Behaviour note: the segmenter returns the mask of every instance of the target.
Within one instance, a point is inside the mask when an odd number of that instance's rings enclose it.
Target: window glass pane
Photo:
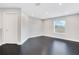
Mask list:
[[[55,31],[55,32],[64,33],[65,31],[65,20],[59,19],[58,19],[54,21]]]

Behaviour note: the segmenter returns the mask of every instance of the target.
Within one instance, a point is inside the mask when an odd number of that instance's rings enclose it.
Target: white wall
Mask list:
[[[41,20],[35,18],[29,17],[24,13],[22,11],[21,24],[21,44],[25,42],[28,38],[32,37],[39,36],[43,35],[43,24]]]
[[[54,30],[54,26],[53,22],[55,19],[46,20],[45,23],[45,27],[44,31],[45,29],[45,34],[44,32],[45,36],[55,37],[65,39],[74,41],[78,41],[79,43],[79,15],[73,15],[73,16],[59,17],[60,18],[65,20],[66,22],[66,33],[61,33],[63,34],[59,33],[61,34],[57,33],[55,33]]]
[[[2,45],[2,29],[0,29],[0,45]]]
[[[0,46],[2,43],[2,10],[0,10]]]
[[[0,28],[2,28],[2,16],[3,18],[2,10],[0,10]]]

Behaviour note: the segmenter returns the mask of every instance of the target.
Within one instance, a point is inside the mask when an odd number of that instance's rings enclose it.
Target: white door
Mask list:
[[[11,12],[3,12],[3,37],[4,41],[3,39],[4,43],[14,43],[12,44],[17,43],[18,43],[18,16],[17,12],[13,12],[9,11]]]

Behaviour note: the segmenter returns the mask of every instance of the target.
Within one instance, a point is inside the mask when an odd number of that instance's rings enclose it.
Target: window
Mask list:
[[[59,33],[65,33],[65,20],[61,19],[55,19],[54,22],[54,32]]]

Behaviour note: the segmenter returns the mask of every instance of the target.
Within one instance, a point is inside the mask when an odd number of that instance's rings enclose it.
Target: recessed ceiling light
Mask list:
[[[48,12],[46,12],[46,15],[48,15]]]
[[[34,16],[33,12],[31,15],[32,16]]]
[[[61,4],[63,3],[58,3],[59,6],[63,5]]]

